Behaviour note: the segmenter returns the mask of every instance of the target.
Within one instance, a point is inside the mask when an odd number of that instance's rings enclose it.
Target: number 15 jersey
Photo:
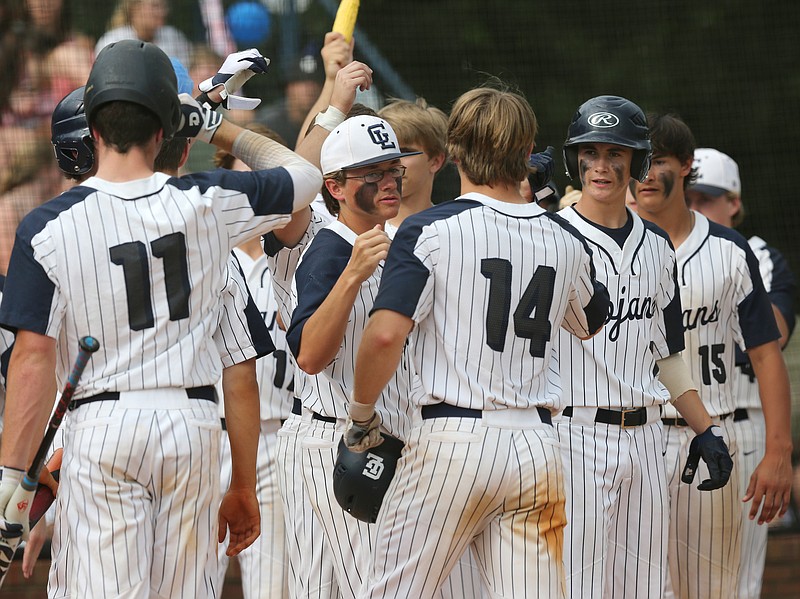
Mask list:
[[[736,388],[734,376],[736,345],[749,349],[780,338],[769,298],[760,275],[758,261],[744,237],[735,231],[712,222],[699,213],[694,212],[695,223],[690,235],[677,249],[678,275],[682,303],[686,345],[684,355],[707,411],[713,417],[732,413],[738,407],[734,393]],[[670,417],[676,416],[672,406],[665,414]]]

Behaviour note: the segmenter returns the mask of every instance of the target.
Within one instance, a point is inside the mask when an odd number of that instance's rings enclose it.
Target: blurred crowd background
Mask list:
[[[572,112],[585,100],[599,94],[623,95],[648,110],[677,112],[692,128],[699,146],[716,147],[733,157],[739,164],[747,216],[739,230],[748,237],[756,233],[785,254],[795,274],[800,276],[800,211],[796,206],[794,135],[798,133],[797,107],[800,96],[800,47],[795,37],[800,17],[800,5],[792,2],[730,0],[720,3],[672,0],[589,3],[577,0],[362,0],[355,36],[355,56],[374,68],[376,85],[359,100],[378,109],[391,97],[414,99],[417,95],[445,111],[460,93],[495,76],[520,90],[533,106],[539,120],[538,149],[553,145],[559,153]],[[333,22],[338,0],[0,0],[0,274],[5,273],[18,221],[32,208],[59,193],[67,183],[57,170],[49,140],[50,114],[60,98],[84,83],[96,52],[112,41],[132,37],[156,42],[169,54],[184,63],[195,84],[213,75],[228,53],[255,46],[272,61],[268,76],[254,78],[243,91],[263,101],[257,110],[226,115],[241,123],[257,120],[271,126],[293,147],[303,119],[319,93],[325,75],[318,51]],[[800,447],[800,343],[796,335],[785,354],[792,374],[796,447]],[[450,166],[436,183],[435,201],[450,199],[458,193],[455,169]],[[210,169],[211,149],[199,146],[193,149],[188,169]],[[569,182],[559,168],[555,182],[562,190]]]

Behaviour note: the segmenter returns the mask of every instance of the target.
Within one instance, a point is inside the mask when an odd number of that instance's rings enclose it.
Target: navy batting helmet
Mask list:
[[[82,86],[71,92],[60,101],[53,112],[51,120],[51,140],[59,168],[65,173],[71,175],[83,175],[90,171],[94,165],[94,146],[84,110],[84,87]]]
[[[357,519],[369,523],[376,522],[383,498],[395,473],[397,462],[404,446],[402,440],[387,434],[381,433],[384,439],[383,443],[362,453],[353,452],[346,447],[343,440],[340,440],[333,476],[333,491],[339,505]]]
[[[161,122],[165,139],[170,139],[178,128],[181,116],[180,103],[177,90],[177,77],[173,66],[166,54],[157,46],[151,43],[134,40],[123,40],[107,46],[98,54],[86,84],[85,95],[85,109],[88,122],[92,122],[93,114],[99,106],[112,101],[126,101],[138,104],[151,110]]]
[[[568,133],[563,149],[563,157],[568,176],[574,179],[579,178],[577,157],[579,144],[588,143],[608,143],[634,149],[631,167],[631,176],[641,182],[645,179],[650,166],[651,148],[646,118],[641,109],[634,103],[624,98],[616,96],[598,96],[587,101],[578,108],[568,129]]]

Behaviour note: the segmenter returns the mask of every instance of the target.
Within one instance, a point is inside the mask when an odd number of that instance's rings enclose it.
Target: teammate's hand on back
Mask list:
[[[728,448],[724,440],[720,427],[713,425],[699,435],[695,436],[690,445],[688,458],[681,477],[682,483],[691,484],[694,478],[701,457],[708,467],[710,478],[703,481],[698,485],[698,490],[707,491],[718,489],[724,486],[728,481],[732,472],[733,464]]]
[[[359,453],[364,452],[383,443],[384,439],[380,433],[381,417],[374,409],[374,405],[363,404],[351,400],[349,406],[349,413],[343,437],[344,442],[349,450]]]
[[[5,541],[18,541],[23,535],[25,526],[21,523],[7,521],[5,517],[6,508],[17,487],[22,480],[25,473],[21,470],[4,466],[0,470],[0,516],[0,537]]]
[[[324,44],[321,50],[321,55],[324,67],[326,79],[333,80],[336,76],[340,69],[352,62],[353,58],[353,54],[354,40],[346,42],[343,35],[337,32],[329,32],[325,35]]]
[[[379,224],[374,228],[360,235],[356,239],[351,257],[345,270],[362,282],[372,275],[380,262],[386,258],[390,244],[390,239]]]
[[[181,103],[181,121],[175,135],[177,137],[195,138],[210,144],[217,129],[222,122],[223,116],[208,107],[200,104],[188,94],[180,94],[179,96]]]
[[[218,91],[222,100],[221,104],[227,109],[235,109],[252,110],[260,104],[261,100],[257,98],[251,98],[235,95],[252,76],[266,72],[271,61],[254,48],[230,54],[226,59],[217,74],[212,77],[201,82],[197,87],[203,92],[207,93],[214,89]]]
[[[336,108],[346,114],[352,107],[358,90],[365,91],[371,87],[373,70],[363,62],[353,61],[338,71],[335,78],[334,88],[331,96],[330,105]]]
[[[258,499],[254,489],[248,489],[230,488],[223,497],[219,510],[219,532],[218,539],[221,544],[225,539],[227,532],[231,533],[226,553],[230,557],[235,556],[248,547],[260,536],[261,525]]]
[[[751,476],[746,493],[743,498],[744,502],[752,500],[749,516],[751,520],[758,518],[758,524],[770,523],[775,517],[782,517],[786,512],[790,504],[792,479],[793,475],[790,454],[784,456],[779,452],[772,452],[768,451]]]

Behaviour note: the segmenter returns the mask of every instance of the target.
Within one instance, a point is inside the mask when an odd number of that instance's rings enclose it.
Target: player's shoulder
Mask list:
[[[708,220],[708,233],[709,237],[718,239],[730,243],[747,252],[752,254],[752,250],[746,238],[740,233],[733,229]]]
[[[661,239],[674,251],[674,248],[670,238],[666,231],[664,230],[656,224],[640,217],[638,215],[634,215],[635,218],[640,218],[643,224],[645,235],[651,235]]]
[[[467,196],[463,196],[458,198],[440,203],[408,217],[404,220],[401,226],[421,228],[437,221],[445,220],[458,215],[468,210],[479,208],[483,205],[480,202]]]
[[[343,234],[339,227],[331,227],[339,221],[335,221],[318,231],[303,253],[298,270],[307,270],[312,269],[316,271],[333,267],[333,270],[341,270],[339,266],[348,262],[352,254],[353,246],[356,236],[352,232],[352,237]]]
[[[94,188],[83,186],[77,186],[68,190],[35,208],[23,218],[17,230],[17,236],[29,242],[33,237],[39,233],[51,222],[55,220],[91,195],[97,192]]]

